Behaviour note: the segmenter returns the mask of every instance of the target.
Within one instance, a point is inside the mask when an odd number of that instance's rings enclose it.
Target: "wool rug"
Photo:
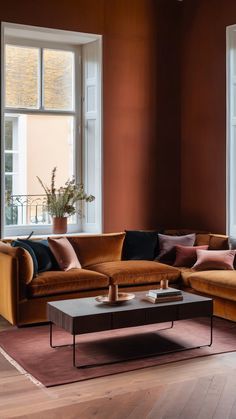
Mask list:
[[[20,328],[13,328],[0,333],[0,345],[3,354],[22,368],[36,380],[47,387],[69,383],[159,365],[203,356],[236,351],[236,323],[214,317],[213,336],[213,342],[212,346],[165,354],[159,352],[170,351],[208,344],[210,339],[209,319],[198,319],[192,320],[176,321],[173,328],[167,328],[170,323],[137,327],[80,335],[76,336],[76,362],[80,368],[73,367],[72,360],[72,346],[67,346],[54,349],[49,346],[49,325]],[[72,336],[59,328],[53,327],[53,345],[64,345],[72,342]]]

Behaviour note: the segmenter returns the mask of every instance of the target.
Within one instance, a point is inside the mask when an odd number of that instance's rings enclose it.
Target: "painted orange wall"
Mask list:
[[[171,227],[178,225],[180,214],[180,127],[179,79],[179,13],[181,3],[171,0],[45,0],[39,1],[25,0],[12,0],[0,5],[0,21],[84,32],[103,34],[103,97],[104,109],[103,132],[103,162],[104,220],[104,232],[127,229],[137,229],[154,228],[160,225]]]
[[[181,146],[181,165],[182,169],[181,184],[181,203],[182,225],[195,228],[200,228],[222,233],[226,232],[226,26],[236,23],[236,0],[191,0],[182,3],[183,10],[182,33],[182,62],[181,71],[182,77],[181,81],[182,85],[181,102],[182,113],[181,124],[182,133]]]

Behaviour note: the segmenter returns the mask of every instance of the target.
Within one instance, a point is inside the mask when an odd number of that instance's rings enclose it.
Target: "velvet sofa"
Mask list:
[[[79,298],[99,295],[107,293],[109,284],[117,284],[120,291],[140,291],[158,287],[162,279],[168,279],[173,286],[186,288],[191,292],[195,292],[214,297],[215,302],[214,310],[216,315],[231,319],[236,321],[236,271],[212,271],[196,272],[190,268],[184,267],[176,267],[154,260],[158,252],[158,248],[154,248],[152,243],[152,255],[145,254],[148,243],[144,247],[143,259],[139,260],[142,255],[127,255],[123,247],[128,248],[127,234],[121,233],[81,236],[67,236],[81,264],[81,268],[64,271],[57,269],[46,270],[36,275],[33,274],[32,258],[24,248],[11,246],[10,243],[0,242],[0,314],[11,323],[15,325],[22,325],[47,321],[46,309],[48,301],[61,300],[71,298]],[[204,233],[197,233],[195,245],[207,245],[211,250],[228,249],[228,237],[219,235]],[[175,235],[186,234],[190,231],[166,230],[164,234]],[[131,250],[135,248],[135,243],[131,243]],[[153,260],[144,260],[149,258]]]
[[[66,272],[59,270],[51,270],[40,273],[33,278],[32,261],[30,255],[26,250],[20,247],[13,247],[8,243],[0,242],[0,314],[11,323],[15,325],[20,325],[43,322],[47,321],[46,308],[48,301],[61,300],[69,298],[77,298],[100,295],[108,292],[109,283],[118,284],[120,290],[146,290],[158,286],[161,279],[167,279],[172,283],[178,282],[180,275],[180,271],[173,267],[153,261],[141,260],[122,260],[122,252],[125,233],[106,234],[91,236],[76,236],[68,238],[78,256],[81,265],[81,269],[72,269]]]

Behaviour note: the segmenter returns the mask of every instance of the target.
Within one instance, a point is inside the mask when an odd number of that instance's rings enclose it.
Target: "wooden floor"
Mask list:
[[[86,381],[47,389],[38,387],[25,376],[21,374],[0,355],[0,419],[11,418],[30,418],[45,419],[49,418],[100,419],[157,419],[161,418],[208,419],[236,419],[236,353],[218,355],[170,364]],[[0,331],[10,326],[0,318]]]

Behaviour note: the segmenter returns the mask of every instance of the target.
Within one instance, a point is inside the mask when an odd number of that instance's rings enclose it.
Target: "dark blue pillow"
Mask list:
[[[16,240],[11,243],[12,247],[21,247],[28,251],[30,254],[32,258],[33,262],[34,271],[33,273],[33,277],[36,277],[38,273],[38,262],[35,254],[33,250],[28,244],[23,242],[24,241],[18,240]]]
[[[57,262],[48,245],[48,241],[46,240],[30,240],[18,239],[18,242],[23,243],[28,246],[30,247],[36,258],[38,266],[38,273],[47,271],[51,270],[55,270],[59,269]]]
[[[134,231],[126,231],[126,234],[123,246],[123,253],[122,258],[126,260],[154,260],[157,252],[158,240],[158,231],[148,231],[136,230]]]

